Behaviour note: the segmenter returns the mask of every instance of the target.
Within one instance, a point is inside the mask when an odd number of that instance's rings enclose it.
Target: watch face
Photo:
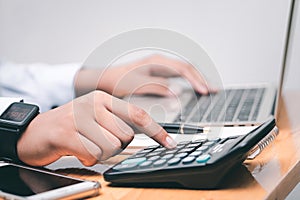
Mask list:
[[[31,113],[33,108],[32,105],[19,103],[17,104],[12,104],[0,117],[1,119],[11,121],[17,122],[21,122],[25,120],[30,113]]]

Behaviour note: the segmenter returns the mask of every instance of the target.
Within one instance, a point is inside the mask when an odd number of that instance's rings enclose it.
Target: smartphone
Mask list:
[[[22,199],[26,200],[31,199],[77,199],[87,197],[95,196],[99,194],[100,182],[83,180],[61,175],[44,170],[16,164],[3,161],[0,161],[0,198],[21,200]]]

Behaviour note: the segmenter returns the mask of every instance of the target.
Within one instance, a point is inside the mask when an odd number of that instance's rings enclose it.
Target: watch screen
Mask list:
[[[18,122],[22,122],[26,117],[32,110],[32,106],[27,104],[11,104],[6,111],[2,114],[0,118],[5,120],[9,120]]]

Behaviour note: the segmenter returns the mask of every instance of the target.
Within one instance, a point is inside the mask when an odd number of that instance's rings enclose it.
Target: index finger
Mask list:
[[[167,72],[172,76],[176,75],[177,76],[181,76],[185,78],[189,81],[196,91],[203,94],[207,94],[208,93],[210,89],[207,83],[201,73],[191,64],[190,63],[181,61],[181,60],[169,58],[164,56],[158,55],[154,55],[149,59],[152,64],[154,64],[153,70],[157,73],[164,72],[163,74]]]
[[[104,106],[108,107],[106,108],[116,115],[129,124],[135,127],[143,133],[150,137],[160,144],[166,147],[167,148],[175,148],[177,144],[175,140],[157,123],[153,120],[147,112],[140,108],[134,105],[117,98],[111,96],[111,101]]]

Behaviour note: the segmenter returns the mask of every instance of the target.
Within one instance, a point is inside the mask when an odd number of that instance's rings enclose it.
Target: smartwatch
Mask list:
[[[17,153],[17,141],[33,119],[39,114],[39,107],[35,105],[21,102],[15,102],[10,105],[0,116],[0,157],[6,160],[17,161],[18,163],[19,159]]]

